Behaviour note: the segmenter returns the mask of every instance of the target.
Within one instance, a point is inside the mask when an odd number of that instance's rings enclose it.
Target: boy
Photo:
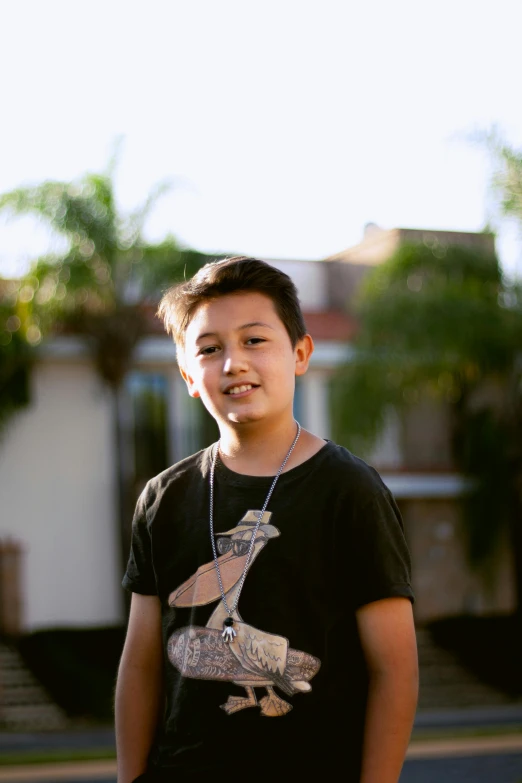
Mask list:
[[[119,782],[148,781],[206,780],[282,781],[322,773],[352,783],[397,783],[411,731],[417,696],[417,662],[409,580],[409,559],[397,505],[375,471],[345,449],[302,429],[293,416],[294,377],[305,374],[314,345],[304,323],[295,287],[286,275],[261,261],[240,256],[205,266],[190,280],[167,291],[158,310],[177,345],[180,370],[191,396],[200,398],[219,426],[220,442],[173,466],[148,483],[137,504],[130,557],[123,585],[133,592],[128,630],[115,692]]]

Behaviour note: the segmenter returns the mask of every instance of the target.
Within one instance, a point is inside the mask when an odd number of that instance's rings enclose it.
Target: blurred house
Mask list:
[[[408,413],[400,418],[392,416],[369,460],[379,471],[397,499],[403,515],[406,532],[412,555],[414,589],[416,596],[416,620],[420,622],[448,615],[501,613],[513,611],[515,600],[513,564],[507,538],[501,542],[495,558],[488,569],[476,570],[470,567],[467,556],[467,537],[460,507],[461,499],[468,486],[465,477],[458,474],[452,456],[449,408],[442,403],[425,401],[410,406]],[[389,258],[400,245],[423,243],[431,247],[456,245],[487,254],[494,254],[494,235],[485,233],[419,230],[402,228],[383,230],[374,224],[367,224],[362,242],[325,260],[328,277],[328,300],[332,308],[339,309],[345,304],[350,315],[353,296],[362,278],[373,267]]]
[[[105,625],[123,622],[122,568],[117,527],[113,404],[109,390],[102,385],[81,339],[69,335],[43,344],[32,377],[32,404],[12,420],[0,446],[1,537],[10,536],[22,542],[25,550],[19,580],[22,597],[21,624],[26,631],[44,627]],[[506,544],[488,575],[473,573],[466,560],[465,533],[460,520],[459,503],[467,484],[452,462],[447,411],[442,405],[421,403],[400,418],[392,415],[372,454],[365,456],[376,466],[395,495],[402,510],[414,565],[413,577],[418,622],[450,614],[508,612],[513,604],[513,580]],[[329,387],[335,369],[350,358],[350,343],[357,326],[350,304],[361,280],[373,266],[386,260],[401,242],[462,244],[480,249],[493,249],[493,236],[484,234],[397,229],[386,231],[370,224],[361,243],[323,261],[269,261],[289,274],[297,284],[307,325],[316,345],[309,372],[297,383],[295,414],[302,424],[322,437],[337,439],[330,418]],[[188,397],[175,363],[175,348],[151,313],[150,334],[138,347],[133,370],[123,389],[126,441],[125,458],[136,498],[149,477],[216,439],[216,427],[198,400]]]

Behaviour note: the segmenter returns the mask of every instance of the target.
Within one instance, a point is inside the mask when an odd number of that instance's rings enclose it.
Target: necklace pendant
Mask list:
[[[222,637],[227,644],[233,642],[234,638],[237,634],[233,627],[234,621],[232,617],[227,617],[224,622],[223,626],[224,630],[223,629]]]

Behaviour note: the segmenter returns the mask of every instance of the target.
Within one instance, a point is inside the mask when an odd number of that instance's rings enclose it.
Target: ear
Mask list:
[[[183,365],[180,364],[179,367],[180,372],[187,386],[188,392],[191,397],[196,398],[200,397],[200,394],[196,387],[195,382],[191,375],[188,372]]]
[[[294,350],[295,356],[295,375],[300,376],[305,374],[308,368],[311,356],[314,349],[314,344],[312,338],[308,333],[302,339],[298,341]]]

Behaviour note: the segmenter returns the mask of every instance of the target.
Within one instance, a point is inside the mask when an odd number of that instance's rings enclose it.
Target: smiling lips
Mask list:
[[[258,387],[251,384],[242,384],[244,385],[239,385],[228,388],[225,392],[225,394],[230,395],[237,395],[251,390]]]

